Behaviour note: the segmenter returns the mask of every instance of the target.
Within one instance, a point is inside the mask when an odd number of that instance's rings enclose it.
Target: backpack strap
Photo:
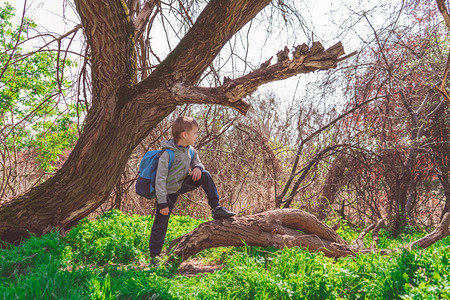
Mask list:
[[[189,151],[191,160],[191,164],[195,155],[195,151],[193,147],[191,146],[189,146]]]

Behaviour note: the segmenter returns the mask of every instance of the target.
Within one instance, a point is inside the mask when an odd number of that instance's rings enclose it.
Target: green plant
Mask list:
[[[74,62],[59,57],[57,52],[50,51],[26,52],[21,47],[26,44],[28,35],[37,26],[31,19],[25,18],[22,26],[14,26],[11,22],[15,9],[7,3],[0,7],[0,45],[3,50],[0,54],[0,127],[4,141],[0,146],[0,151],[11,152],[30,149],[35,151],[37,164],[43,171],[48,172],[54,171],[56,162],[59,156],[72,146],[77,139],[77,128],[74,121],[77,116],[77,112],[85,110],[82,104],[61,103],[61,100],[71,83],[65,75],[64,67],[76,66]]]
[[[137,216],[129,216],[117,210],[112,210],[100,216],[93,223],[86,219],[82,220],[79,225],[71,230],[65,238],[67,244],[66,253],[76,263],[103,265],[110,263],[129,263],[133,261],[140,261],[144,260],[148,245],[149,228],[150,224],[148,218],[144,218]]]
[[[449,297],[450,237],[445,238],[427,249],[401,252],[385,256],[375,253],[335,259],[326,257],[321,253],[313,253],[301,248],[286,248],[281,250],[248,246],[233,248],[209,249],[198,254],[197,259],[222,263],[224,267],[210,274],[206,273],[191,277],[178,275],[175,266],[162,265],[157,268],[146,268],[147,260],[148,234],[153,220],[151,216],[129,215],[113,209],[92,221],[84,219],[63,238],[55,231],[41,237],[32,237],[22,242],[20,246],[6,245],[0,251],[0,299],[198,299],[420,299],[445,299]],[[188,217],[172,216],[168,234],[170,240],[192,230],[203,221]],[[403,239],[409,239],[423,232],[410,232],[411,236],[404,236],[393,240],[387,231],[380,231],[380,238],[387,247],[394,247]]]

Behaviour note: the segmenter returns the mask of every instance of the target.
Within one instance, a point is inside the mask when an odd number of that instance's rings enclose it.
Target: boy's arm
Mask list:
[[[201,161],[200,160],[198,156],[198,153],[195,148],[194,151],[194,157],[191,161],[191,166],[190,164],[191,170],[192,170],[197,167],[198,167],[203,171],[205,168]]]
[[[168,173],[169,157],[169,155],[165,150],[159,159],[156,175],[155,182],[155,189],[157,200],[158,203],[160,208],[163,208],[168,207],[167,200],[167,188],[166,190]]]

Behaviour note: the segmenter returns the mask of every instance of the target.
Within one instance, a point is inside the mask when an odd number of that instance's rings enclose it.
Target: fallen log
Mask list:
[[[311,251],[322,251],[326,255],[332,257],[339,257],[353,255],[353,249],[331,228],[319,220],[313,215],[297,209],[277,209],[248,216],[238,217],[207,222],[200,225],[195,229],[189,233],[172,241],[168,251],[184,260],[197,253],[205,249],[209,248],[225,246],[242,246],[244,245],[265,247],[274,246],[278,248],[297,246],[307,248]]]
[[[314,252],[322,251],[326,256],[336,258],[373,252],[375,251],[382,254],[388,254],[398,250],[374,249],[365,248],[361,241],[356,245],[349,245],[331,228],[319,220],[313,215],[297,209],[276,209],[248,216],[230,218],[207,222],[200,225],[192,231],[180,237],[173,240],[168,249],[172,256],[179,257],[183,261],[201,251],[209,248],[229,246],[253,246],[266,247],[273,246],[281,249],[285,247],[302,247]],[[428,247],[433,243],[449,234],[450,213],[446,213],[438,229],[418,241],[411,243],[410,247],[415,246]],[[380,227],[381,221],[375,226],[370,227]]]

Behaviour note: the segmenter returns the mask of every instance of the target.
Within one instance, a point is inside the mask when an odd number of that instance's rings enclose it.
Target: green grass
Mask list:
[[[249,247],[208,249],[197,255],[200,259],[223,263],[226,267],[213,273],[190,277],[176,275],[176,266],[164,266],[153,269],[141,269],[148,261],[148,238],[153,219],[149,217],[131,216],[118,211],[111,211],[93,221],[83,220],[63,238],[56,231],[39,238],[31,237],[18,247],[9,245],[6,249],[0,249],[0,299],[450,299],[450,236],[427,249],[420,251],[405,251],[386,256],[372,254],[331,260],[320,253],[312,253],[298,248],[282,249]],[[197,220],[187,217],[172,216],[165,247],[175,238],[193,229],[206,220]],[[424,232],[411,232],[396,239],[390,238],[389,232],[380,231],[380,245],[385,248],[393,248],[422,236]],[[345,236],[352,239],[357,233],[347,231]]]

